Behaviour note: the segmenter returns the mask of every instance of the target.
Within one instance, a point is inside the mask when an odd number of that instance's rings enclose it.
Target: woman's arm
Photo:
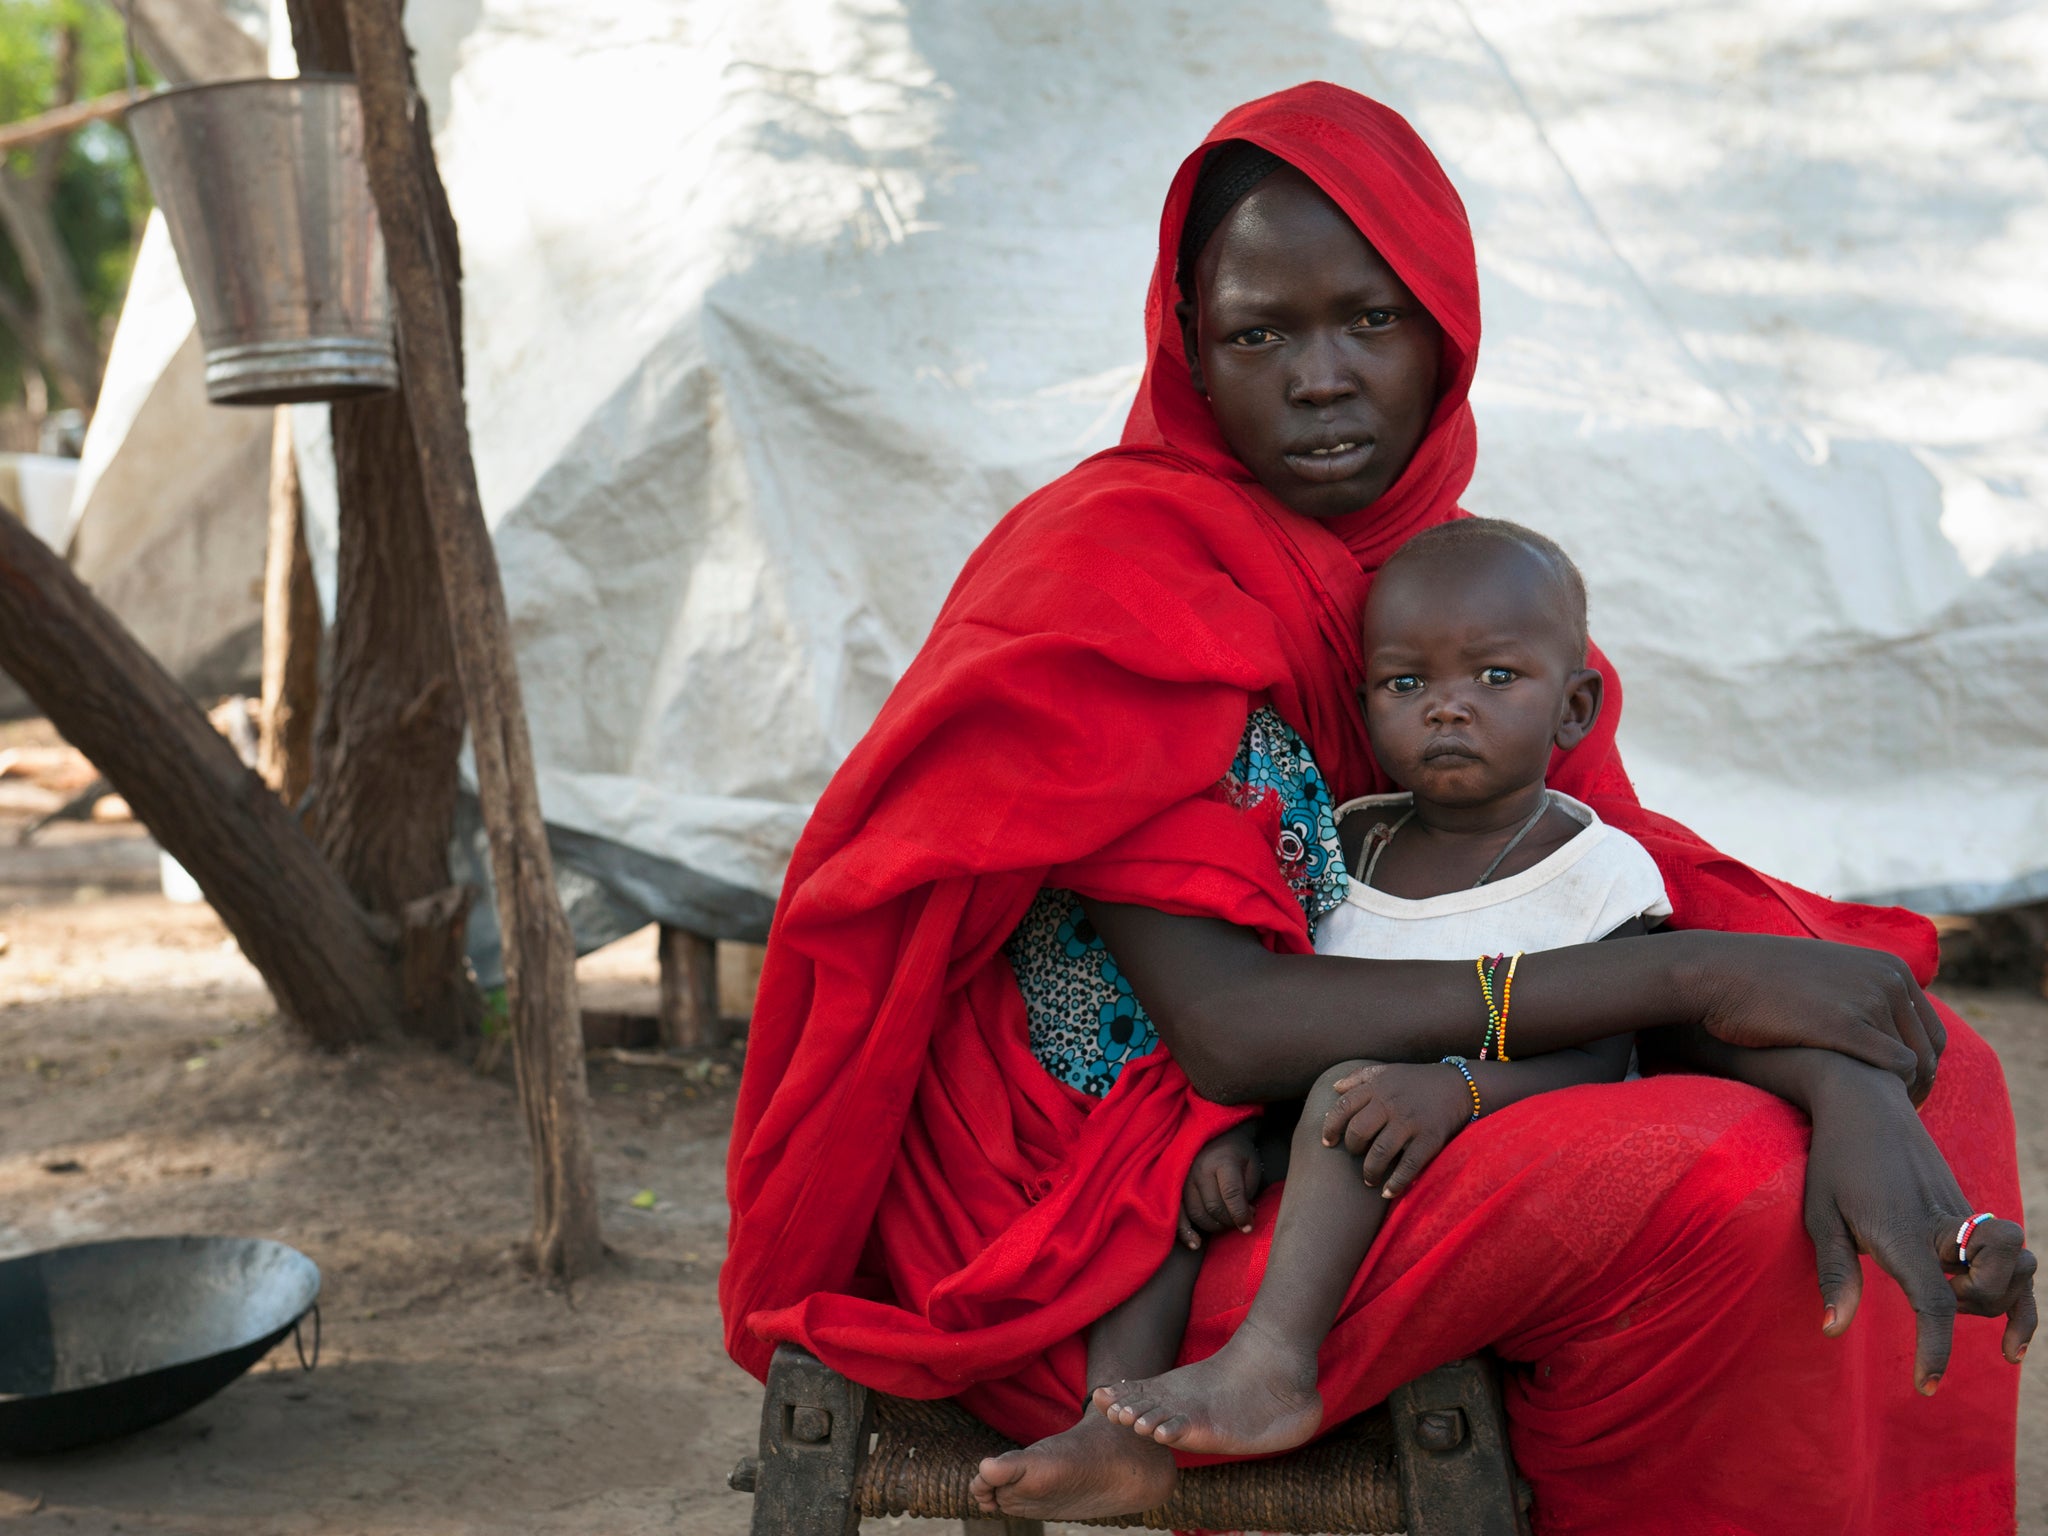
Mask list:
[[[1915,1386],[1932,1394],[1946,1368],[1956,1313],[2007,1317],[2002,1352],[2016,1364],[2035,1332],[2037,1314],[2033,1291],[2036,1262],[2016,1221],[1995,1219],[1976,1229],[1964,1269],[1954,1243],[1959,1226],[1974,1210],[1897,1080],[1827,1051],[1747,1050],[1727,1045],[1694,1028],[1643,1041],[1646,1058],[1676,1061],[1770,1091],[1804,1110],[1814,1125],[1805,1192],[1806,1225],[1816,1247],[1825,1332],[1836,1337],[1852,1323],[1863,1290],[1859,1252],[1866,1252],[1901,1286],[1918,1316]]]
[[[1221,921],[1085,899],[1083,906],[1181,1066],[1204,1097],[1229,1104],[1301,1097],[1331,1063],[1352,1058],[1433,1062],[1447,1054],[1476,1054],[1487,1020],[1472,964],[1273,955],[1252,932]],[[1943,1036],[1931,1008],[1901,961],[1878,951],[1767,936],[1687,932],[1594,943],[1527,955],[1518,968],[1509,1027],[1509,1049],[1531,1056],[1660,1025],[1698,1024],[1724,1042],[1757,1046],[1808,1046],[1840,1052],[1908,1080],[1930,1079]]]

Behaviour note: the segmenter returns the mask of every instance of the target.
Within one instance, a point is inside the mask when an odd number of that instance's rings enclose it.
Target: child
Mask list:
[[[1587,667],[1584,581],[1552,540],[1501,519],[1468,519],[1429,529],[1399,550],[1380,571],[1364,611],[1364,705],[1375,756],[1405,793],[1365,797],[1339,808],[1339,837],[1352,883],[1343,903],[1317,925],[1317,952],[1385,959],[1479,959],[1491,1022],[1471,1056],[1427,1064],[1337,1063],[1312,1089],[1286,1152],[1261,1160],[1254,1125],[1217,1139],[1197,1157],[1184,1202],[1183,1242],[1228,1220],[1250,1231],[1250,1203],[1262,1179],[1287,1178],[1263,1281],[1237,1334],[1214,1356],[1155,1377],[1098,1387],[1093,1405],[1144,1436],[1188,1453],[1269,1454],[1306,1442],[1322,1424],[1316,1356],[1387,1209],[1466,1123],[1547,1089],[1619,1080],[1630,1070],[1630,1038],[1512,1060],[1511,983],[1518,953],[1643,932],[1670,912],[1659,873],[1642,846],[1543,783],[1553,748],[1570,751],[1593,727],[1601,702],[1601,676]]]

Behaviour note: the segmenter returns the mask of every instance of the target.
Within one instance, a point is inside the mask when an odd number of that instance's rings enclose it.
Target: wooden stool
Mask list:
[[[1511,1467],[1495,1365],[1474,1357],[1441,1367],[1397,1390],[1387,1404],[1347,1422],[1323,1438],[1278,1458],[1184,1470],[1168,1504],[1140,1515],[1073,1523],[1141,1528],[1417,1536],[1527,1536],[1528,1489]],[[854,1536],[862,1516],[904,1515],[964,1520],[971,1536],[1043,1536],[1040,1521],[985,1518],[967,1490],[981,1459],[1014,1446],[952,1402],[892,1398],[856,1385],[796,1346],[784,1344],[773,1357],[765,1396],[758,1457],[743,1458],[728,1481],[755,1499],[751,1536]]]

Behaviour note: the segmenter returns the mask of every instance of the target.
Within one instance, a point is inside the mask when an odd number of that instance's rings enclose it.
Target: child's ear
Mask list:
[[[1192,301],[1182,300],[1176,304],[1174,312],[1181,326],[1185,358],[1193,388],[1206,397],[1207,391],[1201,370],[1196,324],[1196,306]]]
[[[1592,730],[1599,716],[1604,693],[1604,680],[1600,672],[1591,668],[1582,668],[1571,677],[1566,687],[1560,721],[1554,737],[1554,744],[1558,749],[1568,751],[1578,746]]]

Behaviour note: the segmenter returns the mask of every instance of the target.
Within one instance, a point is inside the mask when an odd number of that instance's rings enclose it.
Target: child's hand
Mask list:
[[[1232,1226],[1249,1233],[1252,1223],[1252,1203],[1261,1188],[1262,1167],[1257,1152],[1255,1122],[1249,1122],[1212,1140],[1197,1154],[1186,1181],[1178,1227],[1179,1240],[1192,1250],[1202,1247],[1202,1233],[1218,1233]]]
[[[1340,1145],[1363,1158],[1362,1175],[1366,1186],[1378,1186],[1384,1198],[1393,1199],[1407,1190],[1429,1163],[1470,1120],[1472,1098],[1464,1077],[1450,1065],[1387,1064],[1365,1067],[1336,1083],[1337,1104],[1325,1117],[1322,1139],[1326,1147]]]

